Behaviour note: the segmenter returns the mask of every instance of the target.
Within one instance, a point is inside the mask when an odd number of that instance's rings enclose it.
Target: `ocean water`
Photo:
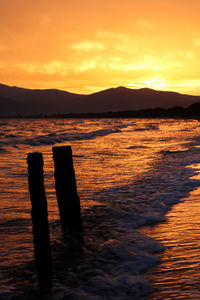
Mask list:
[[[181,223],[179,219],[181,209],[177,208],[177,213],[173,215],[175,221],[171,228],[167,218],[176,206],[187,202],[191,194],[198,190],[200,183],[198,175],[200,160],[200,137],[199,133],[200,123],[196,120],[130,119],[0,119],[0,126],[0,230],[1,234],[0,245],[0,298],[5,299],[29,299],[38,286],[33,263],[33,250],[32,233],[26,159],[29,152],[42,152],[44,159],[45,187],[47,196],[53,260],[53,278],[54,286],[51,297],[56,299],[97,300],[160,299],[200,299],[200,291],[195,288],[195,298],[190,297],[194,290],[194,282],[188,283],[180,295],[171,283],[177,280],[178,272],[174,277],[163,271],[159,271],[164,261],[168,264],[166,268],[170,269],[175,260],[165,259],[170,248],[170,256],[183,239],[174,237],[182,223],[182,228],[189,223],[188,219]],[[54,171],[51,148],[55,146],[72,145],[75,171],[82,212],[85,235],[85,249],[81,257],[72,257],[66,253],[62,240],[54,184]],[[188,242],[186,250],[179,260],[187,260],[187,265],[195,266],[194,271],[198,276],[200,269],[197,258],[200,249],[196,246],[196,254],[189,256],[189,249],[197,238],[200,230],[198,221],[194,221],[191,226],[196,234],[193,240]],[[184,207],[188,215],[198,210],[198,195],[195,204]],[[173,227],[173,237],[169,233]],[[180,279],[180,287],[185,281]],[[178,264],[176,260],[175,270]]]

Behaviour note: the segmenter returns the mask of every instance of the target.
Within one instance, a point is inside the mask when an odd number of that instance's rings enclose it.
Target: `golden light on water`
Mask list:
[[[146,87],[163,90],[169,90],[200,95],[199,87],[200,83],[199,73],[200,65],[200,23],[199,18],[200,2],[196,0],[172,0],[165,1],[149,0],[134,1],[128,0],[122,1],[101,1],[77,0],[73,3],[61,0],[44,2],[40,0],[36,2],[22,0],[19,5],[18,0],[8,1],[2,0],[0,14],[0,82],[11,85],[15,85],[30,88],[57,88],[79,93],[89,93],[116,86],[141,87]]]
[[[190,292],[193,296],[196,292],[196,298],[199,298],[198,291],[199,293],[199,276],[195,273],[199,265],[199,254],[200,244],[199,237],[200,223],[199,219],[200,201],[199,202],[200,191],[199,186],[190,192],[188,196],[184,198],[182,202],[174,205],[172,210],[167,213],[166,220],[163,224],[163,222],[156,226],[144,228],[140,231],[154,238],[163,244],[165,247],[164,251],[159,254],[162,260],[159,269],[156,267],[149,270],[148,274],[150,281],[154,284],[155,290],[150,298],[151,299],[191,299]],[[200,178],[199,172],[200,168],[200,164],[196,164],[188,166],[198,173],[191,177],[192,180],[199,180]]]
[[[42,152],[44,159],[44,177],[46,193],[48,204],[48,215],[52,243],[59,241],[54,247],[61,246],[60,238],[58,207],[56,198],[54,176],[54,168],[52,156],[52,146],[71,145],[73,150],[73,155],[78,191],[80,198],[84,221],[85,235],[92,259],[90,264],[87,257],[82,260],[84,282],[80,284],[81,293],[86,290],[93,295],[88,297],[92,299],[102,291],[103,298],[110,289],[110,282],[114,282],[114,294],[117,298],[122,289],[126,292],[120,299],[135,299],[136,288],[141,291],[144,275],[150,266],[148,275],[158,289],[155,299],[167,299],[172,295],[171,299],[190,299],[196,289],[199,297],[199,233],[200,229],[199,214],[200,205],[199,194],[188,194],[193,187],[188,176],[192,176],[191,170],[187,172],[185,165],[194,162],[193,168],[198,172],[200,167],[197,163],[199,155],[195,142],[199,136],[199,120],[151,119],[43,119],[12,119],[2,120],[1,125],[2,146],[0,160],[2,167],[0,178],[2,183],[1,211],[2,245],[0,253],[3,268],[10,270],[3,281],[5,290],[10,289],[10,281],[9,277],[18,266],[23,271],[14,278],[22,282],[23,287],[16,286],[12,288],[11,293],[31,290],[26,274],[30,274],[30,268],[26,271],[26,263],[33,259],[33,254],[31,224],[31,206],[28,190],[26,157],[29,152]],[[166,246],[166,250],[158,255],[162,255],[162,262],[157,272],[153,267],[158,260],[151,255],[163,248],[154,241],[149,240],[138,232],[139,228],[143,232],[160,241]],[[174,201],[179,204],[175,205],[168,213],[166,222],[162,222],[155,226],[139,227],[144,225],[155,224],[154,222],[163,220],[164,215]],[[63,260],[58,256],[62,267],[56,269],[64,275],[66,282],[65,286],[68,294],[70,285],[63,268]],[[94,273],[94,258],[98,249],[98,261],[97,273]],[[88,289],[88,282],[93,283],[97,286],[97,292],[92,289]],[[88,280],[87,274],[91,274],[92,280],[98,278],[97,284]],[[161,84],[163,80],[155,79],[150,83]],[[102,290],[102,283],[108,279],[105,286]],[[124,280],[124,273],[131,281]],[[145,278],[144,289],[148,286]],[[99,262],[103,262],[101,271]],[[120,279],[116,281],[117,273]],[[190,180],[200,178],[196,176]],[[132,278],[136,278],[136,284]],[[123,284],[118,284],[122,280]],[[72,288],[74,292],[74,282]]]

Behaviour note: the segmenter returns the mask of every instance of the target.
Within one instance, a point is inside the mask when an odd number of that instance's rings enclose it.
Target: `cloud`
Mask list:
[[[96,33],[97,38],[102,39],[109,39],[107,40],[113,39],[117,40],[126,41],[130,39],[128,34],[127,34],[123,32],[107,31],[106,31],[101,30]]]
[[[68,72],[69,66],[63,62],[61,61],[52,61],[48,63],[42,63],[44,64],[32,62],[23,63],[19,63],[15,64],[15,66],[16,68],[28,73],[35,73],[46,74],[50,75],[57,74],[65,75],[69,73]]]
[[[158,60],[157,58],[149,56],[145,56],[141,57],[138,60],[137,58],[133,59],[126,59],[119,56],[115,56],[113,57],[108,55],[107,57],[98,55],[100,56],[95,56],[90,59],[84,60],[79,63],[74,63],[73,68],[76,73],[80,72],[84,72],[90,70],[95,69],[100,72],[103,70],[106,71],[122,71],[127,73],[128,72],[136,71],[149,70],[157,71],[159,70],[163,70],[169,67],[169,63],[166,64],[166,63],[161,60]]]
[[[80,42],[75,43],[72,45],[72,49],[74,50],[85,51],[92,51],[96,50],[95,51],[99,50],[100,51],[105,49],[105,45],[101,42],[86,41],[82,41]]]
[[[97,65],[97,62],[95,60],[91,60],[89,61],[84,61],[79,65],[75,65],[74,68],[73,67],[75,73],[84,72],[90,70],[95,69]]]
[[[127,72],[135,70],[143,70],[147,69],[147,64],[143,62],[131,63],[126,63],[120,62],[122,63],[116,62],[117,63],[113,62],[109,62],[111,63],[108,63],[108,67],[113,70],[116,70],[127,71]]]

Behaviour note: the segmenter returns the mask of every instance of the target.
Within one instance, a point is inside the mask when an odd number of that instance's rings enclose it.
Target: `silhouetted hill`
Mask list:
[[[61,114],[50,116],[45,116],[50,118],[54,117],[55,118],[111,118],[194,118],[200,120],[200,103],[195,103],[188,107],[184,108],[180,106],[177,106],[165,109],[166,108],[161,108],[159,107],[151,109],[146,109],[136,110],[126,111],[110,112],[96,113],[66,114]]]
[[[29,91],[29,89],[26,89],[13,86],[12,87],[10,86],[5,85],[1,84],[0,85],[0,96],[3,97],[9,97],[7,98],[11,97],[11,98],[16,96],[19,95],[20,95]]]
[[[200,101],[200,96],[195,96],[185,95],[173,92],[159,91],[151,89],[146,88],[138,89],[130,89],[123,87],[119,87],[117,88],[113,88],[89,95],[89,102],[90,108],[93,101],[96,105],[96,111],[116,111],[133,110],[146,109],[158,107],[167,108],[175,106],[181,106],[185,107],[195,102]],[[107,107],[107,109],[104,108]]]
[[[23,115],[25,116],[30,115],[49,115],[79,113],[95,113],[108,112],[129,111],[145,109],[151,109],[159,107],[167,109],[168,108],[176,106],[186,107],[196,102],[200,102],[200,96],[195,96],[185,95],[173,92],[159,91],[147,88],[139,89],[130,89],[123,87],[112,88],[88,95],[82,95],[71,93],[65,91],[54,89],[39,90],[27,89],[15,87],[11,87],[6,85],[0,84],[0,116]]]

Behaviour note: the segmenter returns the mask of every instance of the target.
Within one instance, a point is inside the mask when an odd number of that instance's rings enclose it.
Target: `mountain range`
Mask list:
[[[66,91],[55,89],[46,89],[42,90],[38,89],[28,89],[0,84],[0,116],[18,116],[51,115],[66,114],[95,113],[129,111],[145,109],[153,109],[158,107],[166,109],[176,106],[186,107],[192,104],[200,101],[200,96],[187,95],[174,92],[163,91],[159,91],[147,88],[135,89],[131,89],[123,87],[112,88],[88,95],[84,95],[66,92]]]

